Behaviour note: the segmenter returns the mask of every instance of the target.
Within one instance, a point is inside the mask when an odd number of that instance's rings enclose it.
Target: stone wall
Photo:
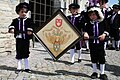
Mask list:
[[[0,52],[13,51],[15,50],[15,40],[13,36],[13,34],[9,33],[8,32],[8,27],[10,24],[13,18],[17,17],[18,16],[15,12],[15,7],[19,2],[21,0],[0,0]]]

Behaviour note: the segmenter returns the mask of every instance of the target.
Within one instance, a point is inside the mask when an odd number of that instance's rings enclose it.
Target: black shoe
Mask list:
[[[70,62],[70,65],[72,65],[76,62]]]
[[[106,74],[100,74],[100,79],[103,80],[108,80],[108,78]]]
[[[78,59],[78,63],[79,63],[83,60],[80,59]]]
[[[94,79],[98,78],[98,73],[94,72],[91,76],[92,79]]]
[[[115,50],[115,48],[114,47],[110,47],[109,50]]]
[[[87,49],[85,51],[89,52],[91,50]]]
[[[21,72],[22,71],[17,69],[15,72],[17,74]]]
[[[30,69],[26,69],[23,71],[27,72],[31,72]]]
[[[119,48],[117,46],[116,51],[119,51]]]

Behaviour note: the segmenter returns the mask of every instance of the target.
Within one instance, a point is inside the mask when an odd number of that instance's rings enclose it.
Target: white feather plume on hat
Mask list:
[[[97,11],[100,18],[100,19],[97,20],[100,22],[104,20],[104,16],[103,13],[102,13],[100,8],[98,7],[93,7],[89,9],[88,12],[93,11]]]

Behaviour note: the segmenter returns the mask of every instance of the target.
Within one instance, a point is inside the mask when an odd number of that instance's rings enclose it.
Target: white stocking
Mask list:
[[[81,51],[83,50],[79,49],[81,50],[77,50],[78,55],[78,59],[81,59]]]
[[[100,64],[100,73],[103,74],[104,74],[105,66],[105,64]]]
[[[96,63],[92,63],[93,71],[93,72],[97,72],[97,64]]]
[[[22,59],[18,59],[18,63],[17,61],[18,66],[17,69],[20,70],[21,70],[22,63]]]
[[[24,61],[25,69],[29,69],[28,58],[25,58]]]
[[[70,54],[71,62],[74,63],[74,62],[75,50],[74,49],[70,49]]]

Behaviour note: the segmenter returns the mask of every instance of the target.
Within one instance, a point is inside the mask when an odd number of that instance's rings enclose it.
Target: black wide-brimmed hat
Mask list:
[[[120,5],[116,4],[115,3],[112,7],[112,8],[119,9],[120,9]]]
[[[16,7],[16,10],[15,10],[17,14],[19,14],[17,13],[21,10],[19,9],[26,8],[27,9],[27,13],[30,9],[30,7],[28,3],[24,2],[23,3],[19,3]]]
[[[78,4],[74,3],[73,3],[69,5],[69,9],[73,8],[74,9],[79,9],[80,7]]]

